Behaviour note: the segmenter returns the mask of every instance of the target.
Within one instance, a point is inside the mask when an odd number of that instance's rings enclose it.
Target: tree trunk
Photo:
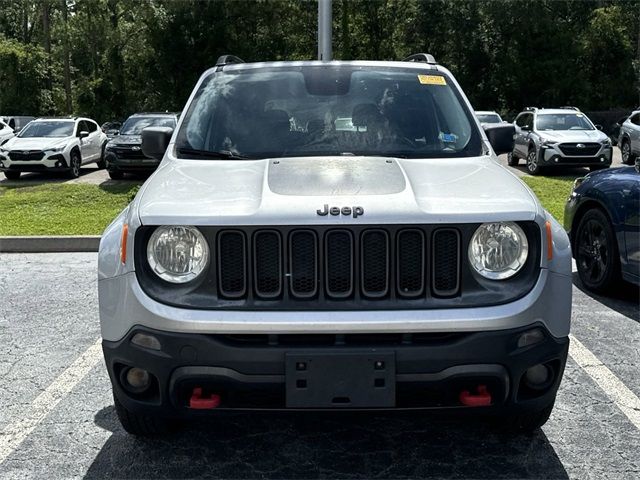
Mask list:
[[[65,104],[65,109],[67,114],[71,114],[73,110],[72,99],[70,71],[70,67],[68,29],[68,13],[67,0],[61,0],[61,4],[63,20],[63,52],[64,60],[63,64],[64,74]]]

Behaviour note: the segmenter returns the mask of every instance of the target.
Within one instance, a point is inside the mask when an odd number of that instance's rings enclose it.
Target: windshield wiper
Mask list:
[[[195,156],[200,158],[217,159],[251,159],[252,157],[234,153],[228,150],[212,151],[195,149],[187,148],[177,148],[177,153],[184,155]]]

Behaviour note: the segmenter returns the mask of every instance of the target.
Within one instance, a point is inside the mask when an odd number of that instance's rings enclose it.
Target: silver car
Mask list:
[[[571,255],[568,237],[527,186],[499,164],[496,155],[512,150],[514,126],[498,125],[483,130],[453,75],[425,54],[422,61],[297,62],[245,63],[234,57],[224,57],[200,78],[175,129],[152,126],[142,132],[143,153],[163,161],[134,199],[103,233],[99,255],[99,305],[104,354],[113,389],[116,411],[126,431],[140,436],[162,433],[180,421],[227,409],[307,410],[396,409],[464,411],[497,417],[500,423],[518,429],[535,429],[549,418],[567,359],[571,310]]]
[[[520,159],[525,159],[528,172],[534,175],[540,174],[545,169],[558,166],[590,167],[591,171],[610,167],[612,160],[612,144],[607,135],[595,126],[585,114],[573,107],[557,109],[548,109],[528,108],[517,116],[514,122],[516,130],[514,149],[508,156],[508,165],[517,167]]]
[[[622,162],[628,165],[634,164],[635,160],[640,154],[640,110],[633,112],[622,124],[620,128],[620,133],[618,143],[622,156]]]

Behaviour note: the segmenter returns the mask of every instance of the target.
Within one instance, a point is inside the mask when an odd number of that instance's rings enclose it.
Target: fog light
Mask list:
[[[524,332],[518,339],[517,344],[518,348],[524,347],[538,343],[544,340],[545,336],[543,331],[538,328]]]
[[[603,162],[605,161],[605,158],[604,157],[600,157],[600,161]]]
[[[132,393],[142,393],[150,386],[151,380],[150,374],[145,370],[137,367],[134,367],[123,370],[124,375],[121,376],[122,383],[125,389]]]
[[[546,387],[549,382],[551,378],[551,372],[548,366],[542,364],[538,364],[528,369],[525,373],[525,380],[528,386],[535,389],[542,389]]]
[[[161,345],[159,341],[155,336],[143,333],[137,333],[131,338],[131,343],[142,347],[154,350],[161,350]]]

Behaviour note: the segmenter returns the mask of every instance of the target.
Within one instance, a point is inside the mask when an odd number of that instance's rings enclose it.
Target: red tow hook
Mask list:
[[[208,398],[203,398],[202,393],[202,387],[195,387],[190,398],[189,404],[189,408],[194,409],[214,409],[218,407],[221,403],[221,399],[220,395],[214,394],[210,394]]]
[[[477,394],[471,394],[469,391],[465,390],[461,392],[459,398],[461,403],[466,406],[474,407],[483,406],[487,406],[491,405],[492,399],[491,395],[488,391],[486,385],[478,385],[477,390]]]

